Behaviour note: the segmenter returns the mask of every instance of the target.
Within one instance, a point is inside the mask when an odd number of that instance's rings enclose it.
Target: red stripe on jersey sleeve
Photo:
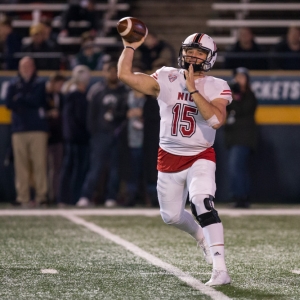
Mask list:
[[[155,73],[151,74],[150,76],[157,80],[158,79],[158,75],[156,71]]]

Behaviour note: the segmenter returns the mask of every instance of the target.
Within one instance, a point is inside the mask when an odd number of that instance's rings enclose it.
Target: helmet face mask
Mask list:
[[[184,61],[184,68],[188,68],[190,64],[192,64],[194,71],[202,71],[203,69],[203,65],[206,64],[206,59],[208,55],[208,51],[205,50],[198,47],[187,47],[183,46],[182,49],[182,57]],[[199,56],[201,57],[195,56],[194,57],[194,53],[193,53],[195,49],[199,51],[201,54],[201,52],[206,55],[201,55],[203,56],[202,58],[200,54]],[[191,52],[192,50],[192,54]]]
[[[199,33],[194,33],[185,39],[185,40],[182,44],[181,48],[179,52],[178,63],[179,67],[187,70],[191,63],[187,61],[195,61],[192,64],[194,72],[199,71],[209,71],[213,66],[216,60],[217,56],[217,48],[212,38],[205,34]],[[204,52],[208,54],[205,60],[201,59],[201,58],[188,55],[182,53],[191,48],[200,49]]]

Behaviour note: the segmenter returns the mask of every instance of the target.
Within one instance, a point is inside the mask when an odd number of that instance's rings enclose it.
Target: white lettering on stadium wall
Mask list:
[[[253,81],[252,88],[256,96],[259,100],[282,101],[287,100],[300,101],[300,81]]]

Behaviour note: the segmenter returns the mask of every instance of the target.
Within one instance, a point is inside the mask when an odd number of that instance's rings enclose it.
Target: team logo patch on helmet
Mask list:
[[[173,74],[169,74],[168,77],[170,82],[174,82],[177,78],[177,75]]]

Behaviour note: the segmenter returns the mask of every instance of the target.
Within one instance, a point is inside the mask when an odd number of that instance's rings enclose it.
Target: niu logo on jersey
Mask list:
[[[193,95],[188,94],[190,93],[178,92],[178,100],[183,100],[187,101],[194,102],[192,96]]]
[[[177,75],[173,74],[169,74],[168,77],[170,82],[174,82],[177,78]]]

